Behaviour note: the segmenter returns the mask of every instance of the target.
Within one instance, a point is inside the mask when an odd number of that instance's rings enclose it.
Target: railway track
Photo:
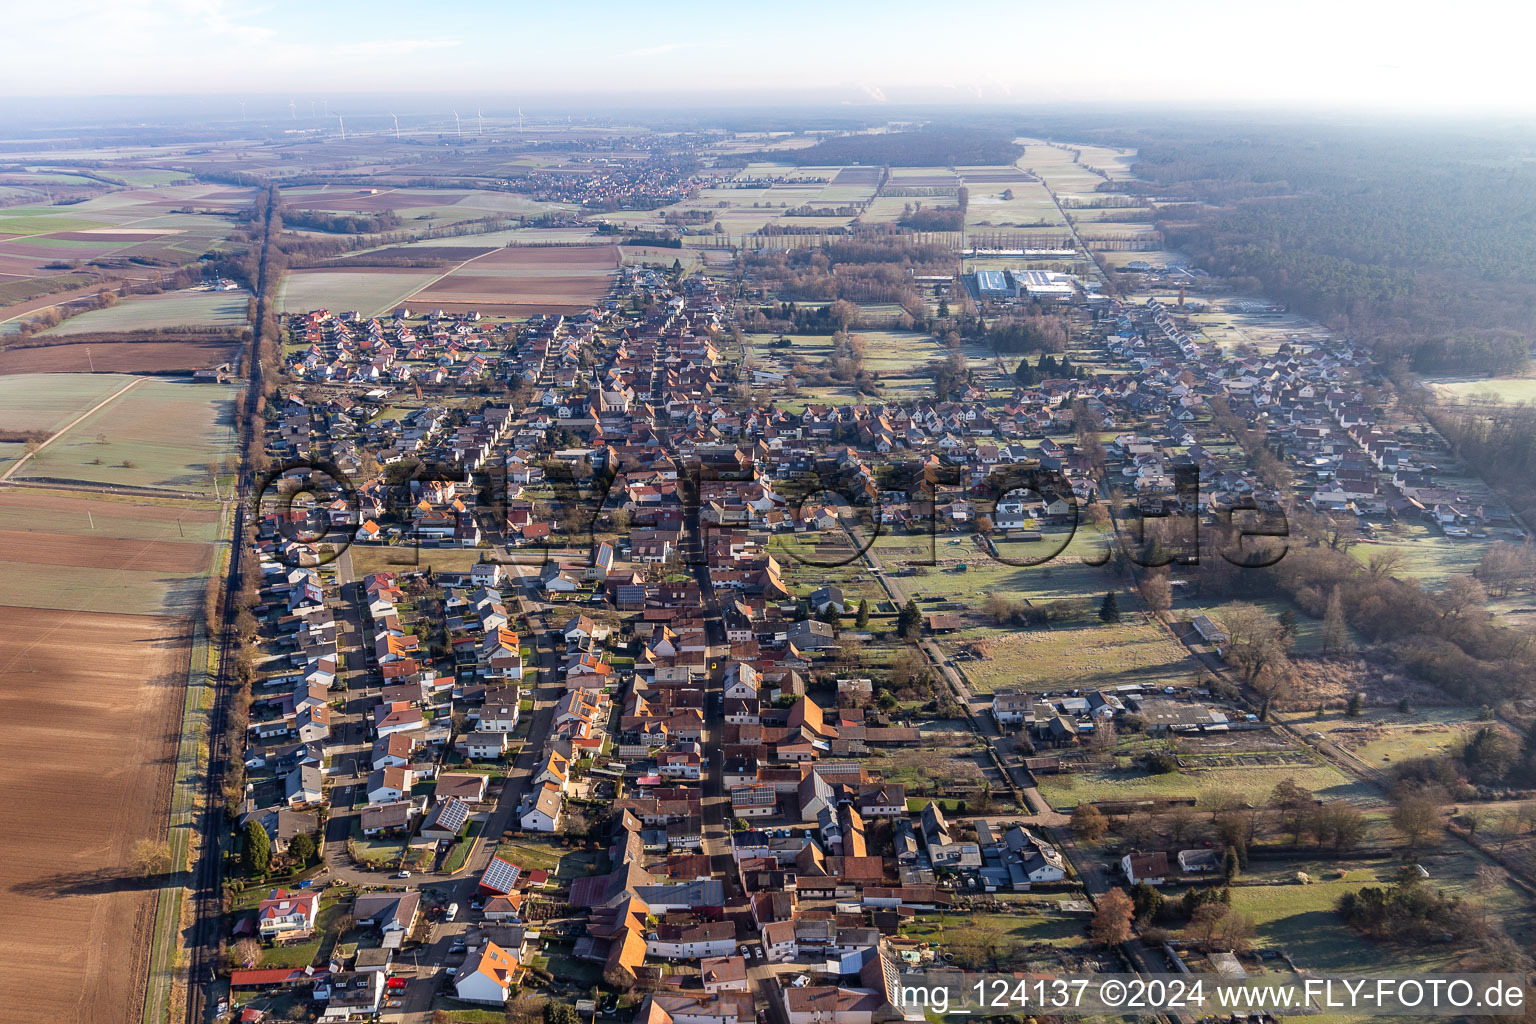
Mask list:
[[[243,563],[243,549],[246,509],[255,480],[249,457],[252,440],[251,405],[241,423],[241,460],[234,506],[229,565],[225,580],[217,648],[217,665],[209,723],[209,762],[204,778],[203,804],[197,825],[200,841],[199,856],[190,878],[193,919],[187,935],[188,968],[184,1024],[197,1024],[207,1019],[207,992],[217,969],[223,917],[222,880],[222,848],[223,814],[221,785],[231,754],[226,733],[230,698],[234,685],[230,670],[236,637],[235,616]],[[278,210],[278,192],[271,186],[258,272],[256,316],[253,321],[249,394],[260,395],[262,385],[261,326],[271,299],[276,293],[276,282],[270,280],[274,217]]]

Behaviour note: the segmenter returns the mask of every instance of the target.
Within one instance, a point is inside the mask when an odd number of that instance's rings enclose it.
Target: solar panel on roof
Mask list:
[[[441,830],[457,832],[466,823],[469,813],[468,805],[457,799],[449,799],[438,810],[436,827]]]
[[[510,893],[515,887],[520,871],[519,867],[499,857],[493,857],[482,876],[479,885],[483,888],[495,891],[503,894]]]

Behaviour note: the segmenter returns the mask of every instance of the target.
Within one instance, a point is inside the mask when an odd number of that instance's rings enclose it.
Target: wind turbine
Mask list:
[[[289,104],[290,108],[290,113],[291,119],[296,120],[296,110],[294,101],[291,99]]]
[[[246,122],[246,105],[245,101],[241,101],[240,105],[242,116],[242,122]]]
[[[519,132],[522,133],[524,129],[523,120],[523,113],[519,105],[517,109],[519,124]]]
[[[311,116],[313,119],[316,115],[316,106],[315,101],[311,100]]]
[[[322,103],[323,108],[323,112],[327,118],[329,115],[328,100],[323,100]]]
[[[341,115],[338,113],[337,115],[342,141],[346,141],[346,136],[344,122]]]
[[[394,133],[397,140],[400,138],[400,133],[398,123],[398,119],[395,114],[391,113],[391,115],[394,125]]]
[[[477,107],[477,117],[478,125],[477,136],[483,136],[483,113],[481,109]]]
[[[462,135],[459,116],[455,110],[454,112],[455,124],[457,137],[461,139]]]

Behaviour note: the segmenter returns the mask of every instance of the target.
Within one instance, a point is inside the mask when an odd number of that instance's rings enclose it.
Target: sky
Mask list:
[[[1035,106],[1066,103],[1368,110],[1446,114],[1536,112],[1536,91],[1528,87],[1522,8],[1355,0],[1159,4],[1100,0],[1091,3],[973,0],[959,4],[777,0],[770,2],[491,2],[409,3],[389,0],[77,0],[69,4],[22,4],[0,16],[11,42],[0,70],[0,103],[69,96],[203,94],[238,99],[287,95],[297,106],[362,93],[483,95],[487,107],[577,95],[712,106],[802,102],[865,106],[942,102]]]

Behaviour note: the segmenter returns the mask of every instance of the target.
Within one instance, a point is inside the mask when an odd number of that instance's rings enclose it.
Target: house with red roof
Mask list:
[[[299,938],[311,934],[314,928],[319,908],[319,894],[314,892],[294,892],[284,889],[275,889],[258,907],[257,921],[260,934],[264,937],[275,939]]]

